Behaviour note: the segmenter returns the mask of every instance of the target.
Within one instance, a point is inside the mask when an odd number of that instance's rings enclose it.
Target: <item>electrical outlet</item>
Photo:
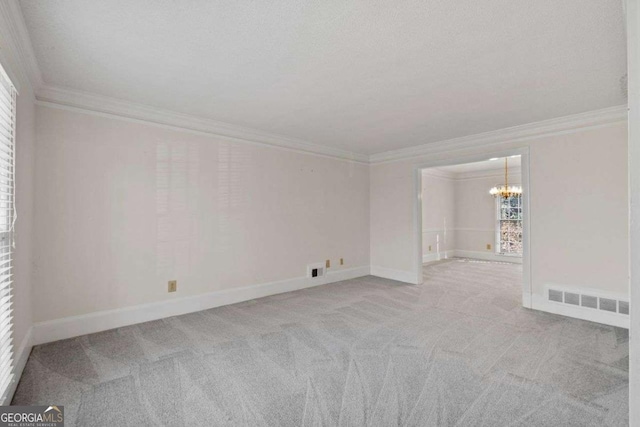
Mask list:
[[[324,263],[315,263],[313,264],[307,265],[307,277],[314,278],[323,277],[325,274],[326,267],[325,269]]]
[[[430,244],[428,247],[428,251],[432,251],[432,247]]]
[[[340,258],[340,265],[344,265],[344,259],[342,258]]]
[[[327,259],[325,263],[325,267],[328,268],[332,267],[331,266],[330,264],[331,264],[329,259]]]
[[[168,292],[176,292],[177,290],[177,282],[176,280],[172,280],[168,282]]]
[[[487,244],[486,247],[487,250],[491,250],[492,246],[491,244]]]

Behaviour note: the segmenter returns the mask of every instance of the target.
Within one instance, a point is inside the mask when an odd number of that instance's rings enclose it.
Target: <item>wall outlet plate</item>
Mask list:
[[[319,278],[324,276],[326,272],[324,263],[314,263],[316,264],[311,264],[307,266],[307,277],[312,278]]]
[[[491,250],[492,246],[491,244],[487,244],[486,247],[487,250]]]
[[[168,282],[168,292],[176,292],[177,290],[177,282],[176,280],[172,280]]]
[[[340,258],[340,265],[344,265],[344,259],[342,258]]]
[[[325,263],[325,267],[328,268],[332,267],[331,266],[331,263],[329,259],[327,259]]]

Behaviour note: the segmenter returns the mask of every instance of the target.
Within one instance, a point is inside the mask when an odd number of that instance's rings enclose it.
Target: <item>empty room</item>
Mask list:
[[[640,426],[640,21],[639,0],[341,2],[337,1],[99,0],[1,0],[0,5],[0,402],[0,426],[569,426]]]
[[[525,241],[529,241],[528,202],[524,200],[521,173],[521,155],[511,155],[503,158],[494,157],[484,161],[421,169],[421,228],[423,272],[422,281],[439,289],[433,301],[435,307],[453,309],[472,315],[476,318],[491,318],[502,315],[531,300],[530,277],[523,277],[523,256],[529,257],[529,250],[525,251]]]

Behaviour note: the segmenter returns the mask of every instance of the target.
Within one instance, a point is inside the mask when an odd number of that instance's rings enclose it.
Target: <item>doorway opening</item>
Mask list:
[[[528,152],[519,151],[499,153],[465,159],[438,162],[418,168],[419,188],[418,200],[419,266],[420,282],[428,280],[438,272],[470,278],[469,285],[477,291],[490,291],[489,287],[494,286],[496,293],[493,297],[508,296],[526,308],[531,308],[531,293],[529,276],[530,266],[529,253]]]

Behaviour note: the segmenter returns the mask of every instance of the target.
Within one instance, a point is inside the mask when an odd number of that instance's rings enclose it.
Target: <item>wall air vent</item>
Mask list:
[[[564,291],[559,289],[550,289],[548,291],[547,297],[549,301],[576,306],[580,306],[585,308],[599,310],[625,315],[629,315],[629,302],[624,300],[611,298],[602,297],[581,293]]]
[[[564,292],[551,289],[549,291],[548,297],[550,301],[561,302],[563,302],[563,293]]]
[[[629,313],[629,302],[625,301],[619,301],[618,310],[619,313],[628,315]]]
[[[580,294],[565,292],[564,295],[564,301],[566,304],[579,305],[580,305]]]
[[[606,311],[613,312],[617,312],[617,300],[605,298],[599,298],[599,308]]]
[[[596,309],[598,308],[598,298],[593,296],[583,295],[581,299],[581,305],[584,307]]]

